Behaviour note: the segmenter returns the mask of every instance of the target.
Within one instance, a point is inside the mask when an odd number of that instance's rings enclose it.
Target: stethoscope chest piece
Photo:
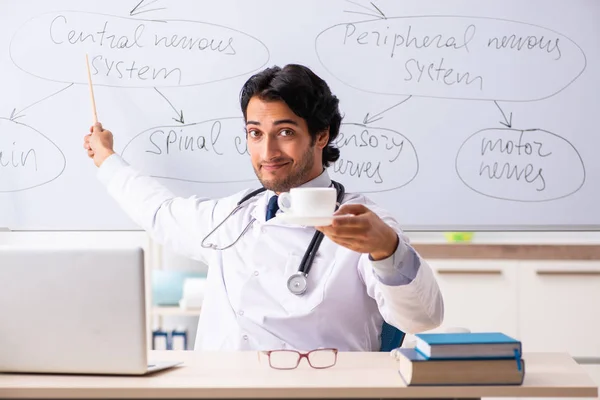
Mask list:
[[[288,290],[292,293],[296,295],[300,295],[306,292],[307,286],[307,275],[302,272],[296,272],[290,276],[287,282]]]

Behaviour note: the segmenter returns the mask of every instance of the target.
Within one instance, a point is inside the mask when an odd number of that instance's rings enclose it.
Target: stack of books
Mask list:
[[[519,385],[523,383],[525,372],[525,365],[522,356],[522,346],[520,341],[499,332],[487,332],[483,333],[442,333],[416,334],[416,348],[399,348],[394,351],[399,363],[399,373],[407,386],[445,385]]]

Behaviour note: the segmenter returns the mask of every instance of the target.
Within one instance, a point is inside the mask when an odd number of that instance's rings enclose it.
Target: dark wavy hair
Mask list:
[[[283,100],[294,113],[305,120],[314,145],[318,134],[329,128],[329,138],[327,146],[323,150],[323,166],[327,167],[339,159],[340,150],[332,145],[338,134],[342,118],[338,107],[339,101],[336,96],[332,94],[326,82],[319,77],[307,67],[296,64],[288,64],[282,68],[275,66],[266,69],[252,76],[244,85],[240,94],[240,103],[245,121],[247,117],[247,108],[251,98],[257,96],[263,100]]]

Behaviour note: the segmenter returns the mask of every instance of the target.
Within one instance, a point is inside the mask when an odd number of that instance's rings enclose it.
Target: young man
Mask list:
[[[195,346],[198,350],[298,349],[307,350],[332,346],[342,350],[378,351],[380,347],[379,337],[383,320],[410,334],[440,326],[443,318],[443,300],[431,269],[409,244],[399,225],[389,213],[359,194],[346,194],[331,226],[316,228],[285,224],[274,218],[277,195],[296,187],[328,187],[333,184],[325,168],[338,159],[340,150],[330,145],[339,133],[341,119],[337,100],[325,82],[304,66],[290,65],[270,68],[250,77],[241,91],[241,106],[246,125],[248,149],[256,175],[266,190],[249,198],[232,214],[237,205],[252,189],[221,199],[176,197],[156,180],[141,175],[113,151],[113,135],[98,123],[84,139],[84,147],[99,169],[99,179],[128,215],[157,241],[184,255],[208,264],[207,286]],[[305,293],[298,295],[288,290],[288,279],[296,272],[316,230],[322,231],[325,236],[312,263]],[[216,248],[202,246],[207,235]]]

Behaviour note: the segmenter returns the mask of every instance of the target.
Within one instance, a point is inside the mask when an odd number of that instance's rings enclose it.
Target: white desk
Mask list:
[[[466,398],[501,397],[598,397],[598,388],[582,368],[569,355],[557,353],[530,353],[524,355],[526,366],[526,377],[523,386],[457,387],[405,387],[397,371],[395,360],[386,353],[340,353],[337,365],[329,369],[321,370],[310,369],[304,359],[298,369],[289,371],[272,370],[266,363],[259,363],[256,352],[205,353],[186,351],[150,352],[151,360],[180,360],[184,362],[183,366],[142,377],[0,374],[0,397],[7,398],[218,398],[382,398]]]

